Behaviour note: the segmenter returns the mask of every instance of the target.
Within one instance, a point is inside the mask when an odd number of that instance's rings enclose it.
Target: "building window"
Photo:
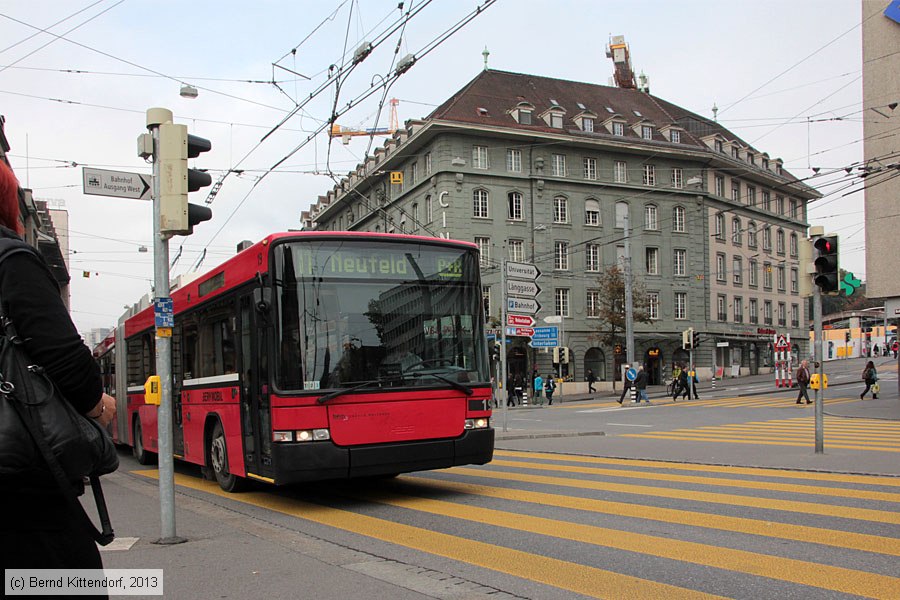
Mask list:
[[[486,146],[473,146],[472,157],[472,162],[473,168],[480,169],[489,169],[488,156],[488,150]]]
[[[716,280],[722,283],[726,282],[726,257],[724,253],[716,253]]]
[[[747,154],[747,160],[750,164],[755,166],[755,155],[749,152]]]
[[[674,318],[676,319],[683,320],[687,318],[687,292],[674,292]]]
[[[418,203],[412,203],[411,208],[411,218],[413,227],[417,230],[420,226],[419,219],[419,207]]]
[[[757,248],[757,226],[755,222],[752,221],[748,223],[747,231],[748,233],[748,247],[753,248]]]
[[[727,321],[727,297],[724,295],[717,295],[717,320],[722,322]]]
[[[426,195],[425,199],[426,209],[426,219],[429,224],[433,222],[433,200],[431,195]]]
[[[784,265],[779,265],[776,272],[777,278],[777,289],[782,292],[784,292],[786,288],[785,268]]]
[[[567,175],[566,163],[566,156],[562,154],[552,154],[552,175],[556,176],[563,177]]]
[[[749,278],[748,285],[751,287],[758,287],[758,262],[756,259],[750,258],[748,267],[749,271]]]
[[[725,240],[725,219],[723,214],[717,213],[715,216],[715,221],[714,232],[716,240],[724,242]]]
[[[733,274],[733,284],[738,286],[742,285],[743,279],[743,258],[740,256],[733,256],[733,264],[732,268]]]
[[[747,186],[747,203],[754,208],[757,204],[757,196],[755,187]]]
[[[673,188],[679,189],[683,188],[683,168],[672,168],[672,174],[671,183]]]
[[[586,316],[589,318],[598,318],[600,315],[600,290],[588,289],[586,292]]]
[[[652,186],[656,186],[655,165],[643,165],[643,179],[642,181],[644,185]]]
[[[411,175],[410,177],[412,185],[415,185],[418,181],[418,163],[414,162],[411,166]]]
[[[772,303],[769,299],[764,301],[763,316],[765,325],[772,325],[773,321],[772,310]]]
[[[789,206],[790,216],[795,219],[798,218],[798,204],[796,199],[789,199]]]
[[[791,304],[791,326],[795,328],[799,327],[800,322],[799,311],[799,304]]]
[[[772,267],[771,263],[764,262],[763,267],[763,285],[764,289],[771,290],[772,288]]]
[[[532,124],[532,111],[519,109],[518,114],[518,120],[519,124],[529,125]]]
[[[765,158],[763,158],[762,161],[762,166],[765,170],[769,170],[769,159]]]
[[[732,243],[735,245],[742,245],[742,226],[741,222],[739,218],[733,218],[732,223]]]
[[[594,132],[594,119],[592,118],[582,117],[582,127],[583,131],[588,132]]]
[[[522,172],[521,159],[521,150],[515,149],[507,149],[506,166],[508,172]]]
[[[648,315],[649,319],[654,320],[659,319],[659,292],[647,292],[647,305]]]
[[[515,192],[508,193],[508,219],[513,220],[523,220],[523,197],[521,193]]]
[[[799,293],[799,270],[795,267],[791,267],[791,292],[797,294],[795,293]]]
[[[614,181],[617,183],[628,183],[627,170],[627,163],[624,161],[615,161],[614,168]]]
[[[732,182],[732,200],[736,203],[740,203],[740,184],[736,182]]]
[[[612,129],[613,135],[618,136],[624,136],[625,130],[624,123],[616,121],[612,123]]]
[[[767,211],[771,212],[771,197],[770,192],[766,191],[762,191],[762,197],[763,209]]]
[[[624,202],[617,202],[615,208],[616,217],[615,226],[618,228],[624,228],[628,215],[629,209],[629,205]]]
[[[733,145],[731,148],[731,154],[733,158],[738,159],[740,158],[740,151],[739,147]]]
[[[482,189],[478,189],[473,192],[473,216],[477,218],[489,218],[489,199],[488,192]]]
[[[600,270],[601,264],[601,246],[596,244],[587,244],[585,252],[586,266],[586,270],[592,272],[596,272]]]
[[[682,233],[686,231],[686,213],[684,207],[676,206],[673,210],[673,231],[676,232]]]
[[[784,302],[778,302],[778,325],[784,327],[782,326],[786,326],[786,306]]]
[[[680,143],[681,141],[681,132],[678,130],[671,130],[670,133],[670,141],[673,143]]]
[[[658,275],[659,273],[658,263],[659,253],[659,248],[651,247],[645,249],[646,259],[646,271],[647,275]]]
[[[432,156],[430,152],[425,154],[424,158],[425,164],[425,176],[430,176],[432,172]]]
[[[772,247],[771,234],[771,228],[768,224],[763,227],[763,250],[767,252],[771,252]]]
[[[686,276],[686,259],[687,249],[673,249],[673,275],[678,276]]]
[[[658,230],[658,209],[656,205],[652,204],[647,204],[645,207],[645,219],[644,228],[648,230]]]
[[[550,126],[554,128],[562,129],[564,124],[564,116],[559,113],[550,113]]]
[[[758,303],[757,299],[753,298],[749,300],[749,323],[754,324],[758,324]]]
[[[593,180],[597,180],[597,162],[596,158],[584,157],[583,160],[583,175],[584,179]]]
[[[785,210],[784,197],[780,196],[776,196],[776,210],[777,214],[781,215],[785,215]]]
[[[485,267],[491,266],[490,259],[490,250],[491,242],[489,237],[475,237],[474,240],[479,249],[480,257],[479,262],[480,266]]]
[[[777,254],[781,255],[785,255],[785,235],[783,229],[778,229],[776,232],[776,250]]]
[[[510,239],[508,242],[509,259],[514,262],[524,262],[524,241],[520,239]]]
[[[642,138],[646,140],[653,140],[653,126],[643,125],[641,129],[642,133]]]
[[[569,243],[565,241],[556,241],[554,244],[554,269],[559,270],[569,270]]]
[[[743,310],[742,297],[734,297],[733,304],[733,319],[735,323],[743,323]]]
[[[724,186],[725,182],[724,177],[720,176],[716,176],[714,180],[714,191],[716,196],[724,197]]]
[[[714,143],[715,152],[724,153],[724,146],[723,141],[717,139]]]
[[[585,225],[592,226],[599,226],[601,222],[600,215],[600,207],[599,202],[595,199],[587,199],[585,202]]]
[[[489,286],[484,286],[482,289],[483,307],[485,324],[490,321],[491,307],[491,295]]]
[[[555,314],[564,317],[569,317],[570,315],[569,288],[555,288]]]
[[[569,223],[568,199],[562,196],[555,196],[553,202],[553,223]]]
[[[799,253],[798,238],[797,233],[790,233],[790,256],[793,258],[797,258]]]

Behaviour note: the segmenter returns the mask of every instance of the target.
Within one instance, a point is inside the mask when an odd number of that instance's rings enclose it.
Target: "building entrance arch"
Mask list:
[[[600,348],[592,347],[585,352],[584,359],[584,367],[583,372],[586,374],[590,368],[597,378],[598,381],[607,381],[606,362],[604,353]]]

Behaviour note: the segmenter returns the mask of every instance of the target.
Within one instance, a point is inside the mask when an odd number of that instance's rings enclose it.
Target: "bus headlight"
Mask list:
[[[484,429],[490,427],[489,418],[485,417],[469,419],[465,419],[465,429]]]
[[[295,438],[297,442],[322,441],[330,440],[330,431],[327,429],[315,429],[313,430],[299,430],[295,432]]]

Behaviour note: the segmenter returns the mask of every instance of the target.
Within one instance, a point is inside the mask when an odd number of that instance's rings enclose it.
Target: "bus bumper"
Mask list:
[[[458,438],[447,440],[432,440],[368,446],[340,447],[328,442],[274,444],[272,448],[276,485],[282,485],[315,480],[378,476],[451,467],[459,465],[488,463],[492,459],[495,433],[492,428],[476,430],[468,430]]]

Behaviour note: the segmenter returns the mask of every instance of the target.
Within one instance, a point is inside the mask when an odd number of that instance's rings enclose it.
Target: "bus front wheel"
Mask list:
[[[132,453],[140,465],[147,465],[153,463],[153,458],[152,453],[147,450],[144,446],[142,436],[142,428],[140,418],[137,418],[134,423],[133,430],[133,440]]]
[[[209,442],[209,464],[217,482],[222,489],[227,492],[240,492],[246,487],[246,480],[229,472],[228,455],[227,451],[226,440],[221,422],[217,421],[213,429],[212,435]]]

